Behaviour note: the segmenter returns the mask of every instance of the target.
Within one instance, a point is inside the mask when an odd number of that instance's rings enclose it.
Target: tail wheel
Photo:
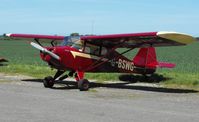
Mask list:
[[[54,80],[53,77],[49,76],[47,77],[45,77],[43,81],[43,83],[44,87],[48,88],[52,88],[54,84]]]
[[[80,91],[85,91],[89,90],[89,81],[86,79],[82,79],[78,81],[78,87]]]

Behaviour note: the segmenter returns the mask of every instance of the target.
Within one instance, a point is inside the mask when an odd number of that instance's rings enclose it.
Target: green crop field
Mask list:
[[[176,63],[176,67],[173,69],[159,69],[158,68],[157,73],[166,77],[170,78],[170,80],[165,81],[164,84],[181,85],[195,86],[199,86],[199,42],[196,42],[192,44],[187,46],[171,47],[166,47],[156,48],[158,60],[161,61]],[[41,61],[40,57],[39,56],[39,51],[34,48],[30,46],[29,42],[25,41],[0,40],[0,57],[3,57],[9,60],[9,65],[5,67],[0,67],[0,72],[9,73],[19,73],[33,76],[42,78],[43,77],[47,75],[54,75],[52,74],[57,71],[53,70],[50,70],[50,69],[45,62]],[[119,75],[119,74],[115,73],[105,74],[106,73],[93,74],[89,73],[85,76],[88,78],[100,80],[117,80]],[[137,50],[134,50],[124,55],[128,57],[128,58],[132,59],[135,54],[136,54]]]

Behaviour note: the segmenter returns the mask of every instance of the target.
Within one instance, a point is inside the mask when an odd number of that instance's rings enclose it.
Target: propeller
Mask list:
[[[41,52],[49,54],[49,55],[58,60],[60,60],[60,57],[54,53],[50,51],[36,43],[32,42],[30,44],[35,48],[41,51]]]

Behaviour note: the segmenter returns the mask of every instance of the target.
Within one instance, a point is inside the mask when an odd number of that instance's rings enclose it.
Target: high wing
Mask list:
[[[82,40],[89,43],[97,45],[99,45],[112,48],[114,47],[119,48],[127,48],[144,47],[148,47],[171,46],[176,46],[185,45],[193,42],[197,39],[189,35],[175,32],[165,32],[161,31],[163,32],[152,32],[140,33],[122,34],[107,35],[91,36],[82,36],[81,39]]]
[[[167,32],[161,31],[159,32],[152,32],[140,33],[120,34],[107,35],[87,36],[82,36],[80,37],[82,41],[93,44],[102,46],[107,47],[114,48],[112,47],[121,48],[130,48],[143,47],[147,47],[172,46],[176,46],[185,45],[193,42],[197,39],[189,35],[175,32]],[[66,36],[48,35],[47,35],[27,34],[4,34],[4,35],[0,37],[0,40],[18,40],[37,41],[62,41],[65,37]]]
[[[19,40],[34,41],[49,41],[47,42],[52,41],[62,41],[64,38],[64,36],[50,35],[44,35],[30,34],[4,34],[0,39],[1,40]]]

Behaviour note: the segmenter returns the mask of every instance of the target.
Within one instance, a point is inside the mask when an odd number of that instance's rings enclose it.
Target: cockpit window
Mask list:
[[[76,42],[80,40],[80,36],[68,36],[64,37],[64,39],[62,43],[61,42],[61,46],[71,46]]]
[[[100,46],[87,43],[84,43],[80,38],[80,36],[66,36],[61,44],[61,46],[70,46],[82,52],[83,51],[85,53],[96,55],[106,55],[107,51],[107,48],[101,46],[100,48]]]
[[[61,46],[72,46],[73,48],[80,49],[82,48],[82,43],[80,39],[80,36],[66,36],[61,44]]]
[[[89,54],[100,55],[100,46],[95,45],[86,43],[84,50],[84,52]]]

